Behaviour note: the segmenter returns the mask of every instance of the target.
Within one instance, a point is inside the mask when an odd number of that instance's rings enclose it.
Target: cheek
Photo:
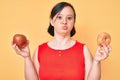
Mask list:
[[[61,28],[59,23],[55,24],[54,25],[54,30],[60,30]]]
[[[55,22],[54,25],[55,28],[57,28],[61,25],[57,22]]]
[[[70,24],[73,25],[75,24],[75,21],[73,20],[71,20],[67,22]]]
[[[69,25],[72,29],[75,23],[74,22],[70,22]]]

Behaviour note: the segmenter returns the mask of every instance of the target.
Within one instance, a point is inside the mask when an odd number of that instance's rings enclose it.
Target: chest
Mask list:
[[[78,49],[66,50],[58,50],[44,49],[46,50],[42,49],[40,52],[39,59],[40,57],[40,69],[39,71],[41,78],[50,78],[48,79],[44,79],[47,80],[83,80],[84,74],[84,59],[83,50]]]

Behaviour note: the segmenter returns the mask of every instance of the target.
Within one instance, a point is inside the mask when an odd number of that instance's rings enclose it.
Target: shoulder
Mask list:
[[[44,43],[39,44],[37,48],[38,48],[38,50],[42,48],[42,49],[48,47],[48,42],[44,42]]]
[[[77,41],[76,42],[76,43],[82,45],[86,45],[84,43]]]
[[[39,55],[40,51],[42,51],[47,44],[47,42],[45,42],[40,44],[39,44],[35,50],[34,53],[33,57],[34,63],[39,62],[39,57],[40,53]]]
[[[45,42],[40,44],[39,43],[38,47],[44,46],[49,42]]]
[[[83,49],[84,56],[86,60],[90,60],[91,62],[92,56],[88,47],[85,43],[83,43],[76,41],[76,43],[77,45],[82,47]]]
[[[91,63],[92,61],[92,56],[90,51],[88,47],[86,46],[88,45],[84,45],[83,49],[84,53],[85,60],[88,64],[88,62]]]
[[[83,47],[84,49],[85,44],[78,41],[76,41],[76,45],[79,46]]]

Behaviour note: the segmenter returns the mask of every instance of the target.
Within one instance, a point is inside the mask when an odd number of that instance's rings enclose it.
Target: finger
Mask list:
[[[98,46],[97,50],[98,54],[100,49],[101,51],[101,48],[102,47]]]
[[[17,45],[15,44],[13,44],[13,48],[18,55],[19,53],[20,55],[21,51]]]
[[[109,55],[105,50],[101,49],[100,51],[99,49],[100,54],[105,57],[108,57]]]
[[[16,51],[16,47],[17,45],[16,44],[12,44],[12,48]]]
[[[18,46],[16,46],[16,50],[19,51],[21,51]]]
[[[105,54],[109,54],[109,50],[108,45],[107,47],[106,45],[102,47],[105,48],[103,50],[107,53]]]
[[[111,46],[109,44],[108,46],[108,51],[111,52],[112,50]]]
[[[15,48],[16,44],[12,44],[12,47]]]

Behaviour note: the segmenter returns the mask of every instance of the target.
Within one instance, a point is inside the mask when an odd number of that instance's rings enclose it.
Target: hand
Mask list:
[[[14,45],[12,41],[12,46],[15,51],[18,55],[20,55],[25,58],[28,57],[30,57],[30,52],[29,45],[29,41],[27,41],[27,44],[24,48],[20,49],[15,43]]]
[[[108,57],[111,50],[111,49],[110,45],[106,46],[105,45],[102,47],[98,46],[98,48],[95,55],[94,60],[98,62],[99,62],[107,58]]]

